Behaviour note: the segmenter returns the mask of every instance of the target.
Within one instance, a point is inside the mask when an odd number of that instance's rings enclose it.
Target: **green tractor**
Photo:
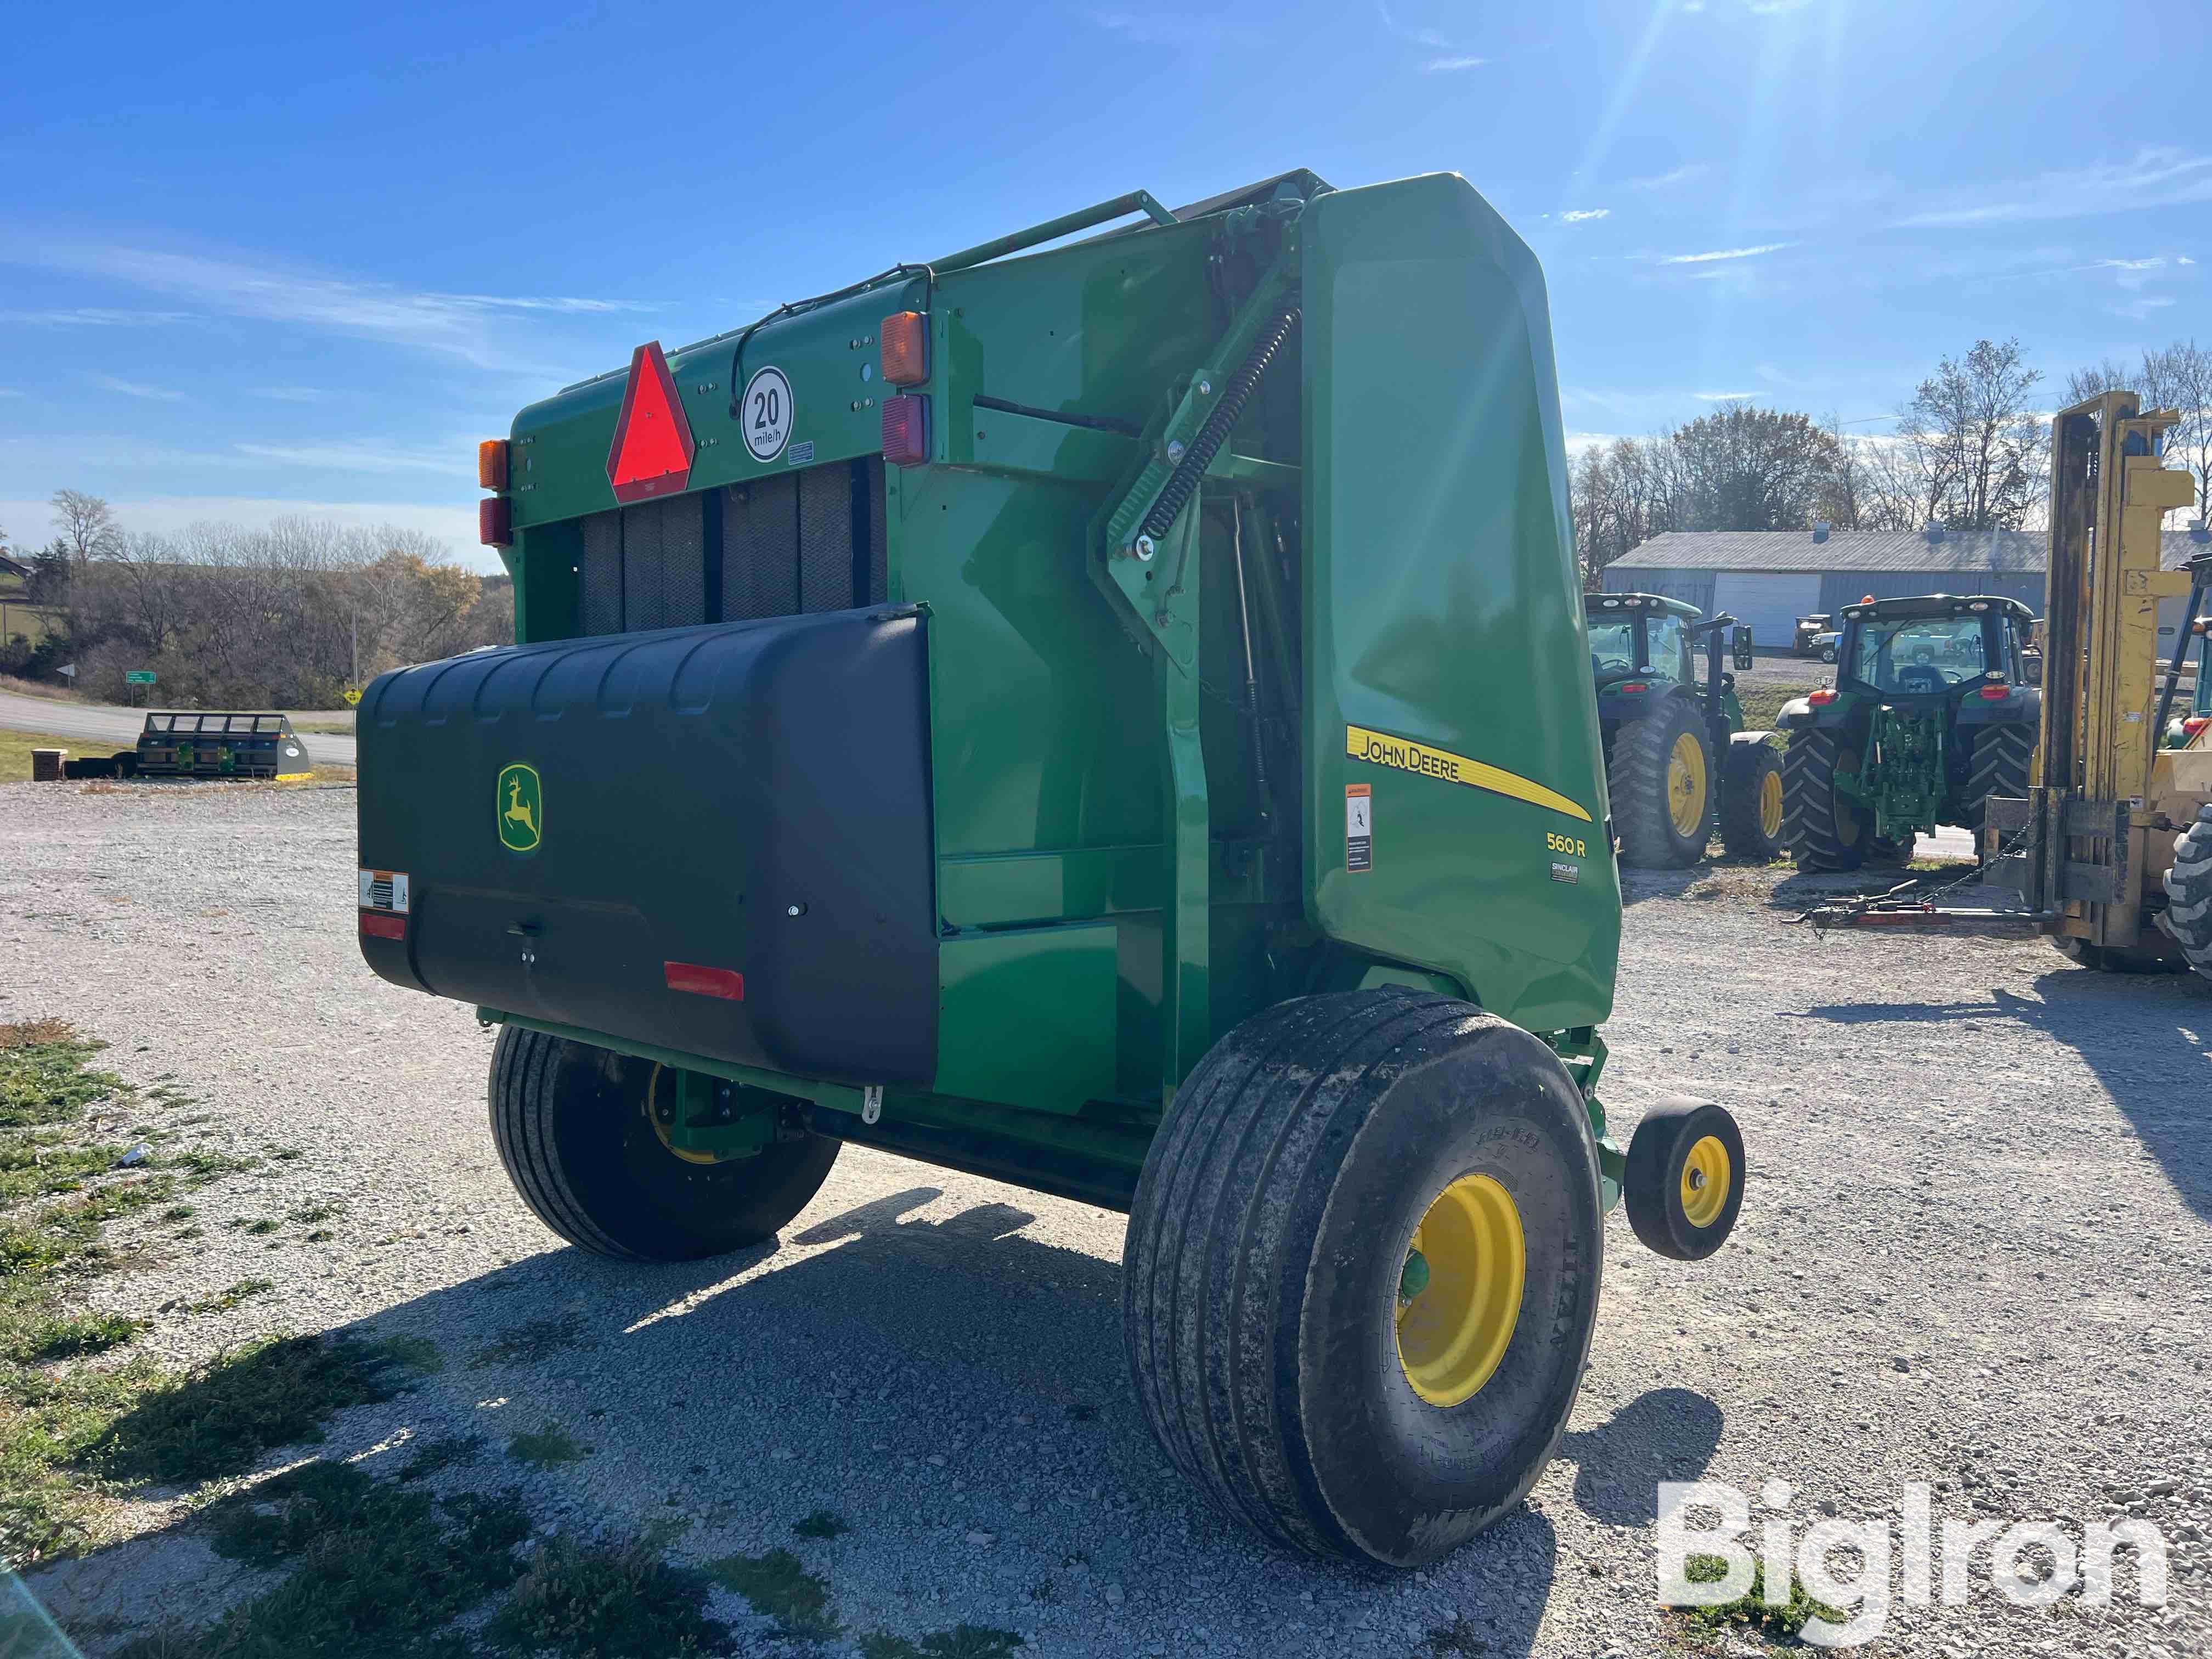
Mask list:
[[[370,969],[501,1028],[489,1065],[492,1136],[522,1200],[574,1247],[631,1262],[705,1259],[773,1239],[855,1145],[1127,1212],[1121,1325],[1136,1397],[1164,1454],[1224,1511],[1282,1546],[1406,1568],[1434,1560],[1522,1503],[1562,1439],[1590,1352],[1611,1206],[1667,1257],[1705,1258],[1729,1236],[1745,1193],[1742,1136],[1722,1106],[1678,1096],[1649,1109],[1623,1148],[1598,1097],[1621,927],[1543,281],[1532,252],[1462,179],[1444,173],[1342,191],[1296,172],[1173,212],[1141,191],[927,262],[914,261],[555,392],[479,451],[483,534],[514,577],[518,643],[382,675],[359,704],[359,946]],[[711,1395],[734,1423],[756,1412],[739,1351]]]
[[[1746,731],[1732,674],[1723,668],[1723,635],[1736,621],[1729,614],[1710,618],[1683,601],[1651,594],[1590,594],[1583,600],[1606,759],[1608,795],[1621,862],[1632,867],[1686,867],[1703,858],[1717,818],[1725,848],[1731,857],[1769,862],[1783,850],[1784,797],[1780,757],[1768,731]]]
[[[1789,737],[1783,759],[1786,841],[1801,870],[1833,872],[1909,860],[1915,836],[1946,823],[1980,832],[1990,796],[2021,798],[2027,792],[2040,715],[2041,691],[2029,684],[2021,656],[2034,614],[2018,601],[1999,597],[1935,595],[1864,601],[1843,611],[1836,683],[1784,705],[1778,720]]]

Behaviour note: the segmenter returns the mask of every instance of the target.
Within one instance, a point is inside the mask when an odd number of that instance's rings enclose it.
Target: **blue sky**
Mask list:
[[[430,529],[475,563],[473,443],[559,384],[619,363],[644,338],[677,345],[904,258],[924,258],[1138,186],[1180,203],[1298,165],[1344,185],[1440,168],[1462,172],[1530,240],[1547,269],[1566,422],[1577,435],[1648,433],[1739,394],[1843,417],[1873,433],[1942,352],[2016,333],[2047,374],[2197,332],[2212,255],[2212,145],[2198,112],[2212,46],[2175,20],[1975,0],[1711,0],[1476,7],[1390,5],[919,7],[603,5],[26,9],[10,16],[11,81],[0,142],[0,526],[33,544],[50,533],[44,499],[62,485],[106,495],[136,528],[302,512]]]

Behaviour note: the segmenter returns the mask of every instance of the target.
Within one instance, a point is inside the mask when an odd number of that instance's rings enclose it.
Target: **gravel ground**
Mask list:
[[[828,1578],[845,1628],[917,1634],[964,1621],[1018,1631],[1039,1654],[1410,1654],[1459,1616],[1468,1651],[1601,1656],[1674,1650],[1683,1627],[1653,1605],[1656,1480],[1790,1482],[1790,1520],[1892,1515],[1906,1481],[1934,1483],[1937,1515],[2090,1522],[2127,1511],[2160,1522],[2173,1550],[2170,1607],[2106,1608],[2011,1609],[1977,1575],[1969,1606],[1895,1611],[1882,1653],[2185,1655],[2208,1653],[2206,1531],[2212,1527],[2212,1160],[2206,1133],[2212,986],[2081,972],[2039,941],[1829,938],[1783,925],[1784,871],[1708,868],[1634,882],[1606,1097],[1623,1138],[1655,1096],[1681,1090],[1722,1099],[1740,1115],[1755,1169],[1735,1240],[1711,1262],[1681,1266],[1644,1252],[1616,1212],[1592,1367],[1562,1451],[1523,1509],[1434,1570],[1392,1578],[1272,1555],[1200,1505],[1152,1449],[1125,1384],[1118,1319],[1120,1216],[848,1147],[817,1200],[775,1246],[687,1267],[623,1267],[559,1245],[508,1190],[481,1103],[490,1041],[465,1008],[388,987],[360,966],[352,934],[353,795],[346,790],[0,787],[0,1019],[59,1013],[113,1044],[106,1062],[146,1084],[168,1075],[198,1097],[209,1146],[301,1154],[203,1191],[204,1239],[145,1246],[139,1270],[93,1281],[102,1303],[155,1321],[142,1344],[182,1363],[275,1328],[428,1336],[447,1363],[412,1393],[335,1419],[327,1453],[388,1452],[411,1435],[483,1434],[490,1455],[453,1480],[522,1485],[544,1525],[590,1533],[669,1523],[680,1560],[793,1547]],[[140,1539],[34,1577],[32,1587],[106,1651],[139,1620],[210,1611],[260,1581],[211,1556],[176,1502],[148,1501]],[[499,1455],[507,1436],[551,1423],[593,1453],[540,1473]],[[220,1224],[333,1200],[344,1207],[320,1244],[288,1224],[273,1245]],[[277,1286],[222,1316],[162,1310],[252,1275]],[[797,1544],[791,1523],[819,1507],[854,1522],[836,1542]],[[792,1651],[736,1602],[720,1607],[762,1651]]]

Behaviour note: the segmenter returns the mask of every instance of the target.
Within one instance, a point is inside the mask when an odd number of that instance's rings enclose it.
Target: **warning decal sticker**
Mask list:
[[[1595,822],[1591,813],[1570,798],[1534,781],[1492,764],[1381,732],[1348,725],[1346,728],[1346,756],[1397,769],[1475,787],[1537,805],[1587,822]]]
[[[1346,868],[1357,873],[1372,869],[1372,807],[1370,787],[1364,784],[1346,786]]]

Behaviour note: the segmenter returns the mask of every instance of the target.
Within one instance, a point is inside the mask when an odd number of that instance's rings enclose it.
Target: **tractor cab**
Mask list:
[[[1935,595],[1867,602],[1844,609],[1838,647],[1838,688],[1886,700],[1925,702],[1962,700],[1991,687],[2008,688],[2028,684],[2022,653],[2034,616],[2027,607],[2008,598]]]
[[[1593,672],[1601,704],[1610,698],[1661,695],[1696,685],[1697,678],[1691,625],[1703,620],[1701,611],[1682,601],[1651,594],[1586,594],[1585,609]],[[1607,707],[1602,716],[1608,720],[1620,717],[1628,711]],[[1649,682],[1662,683],[1655,694]]]

